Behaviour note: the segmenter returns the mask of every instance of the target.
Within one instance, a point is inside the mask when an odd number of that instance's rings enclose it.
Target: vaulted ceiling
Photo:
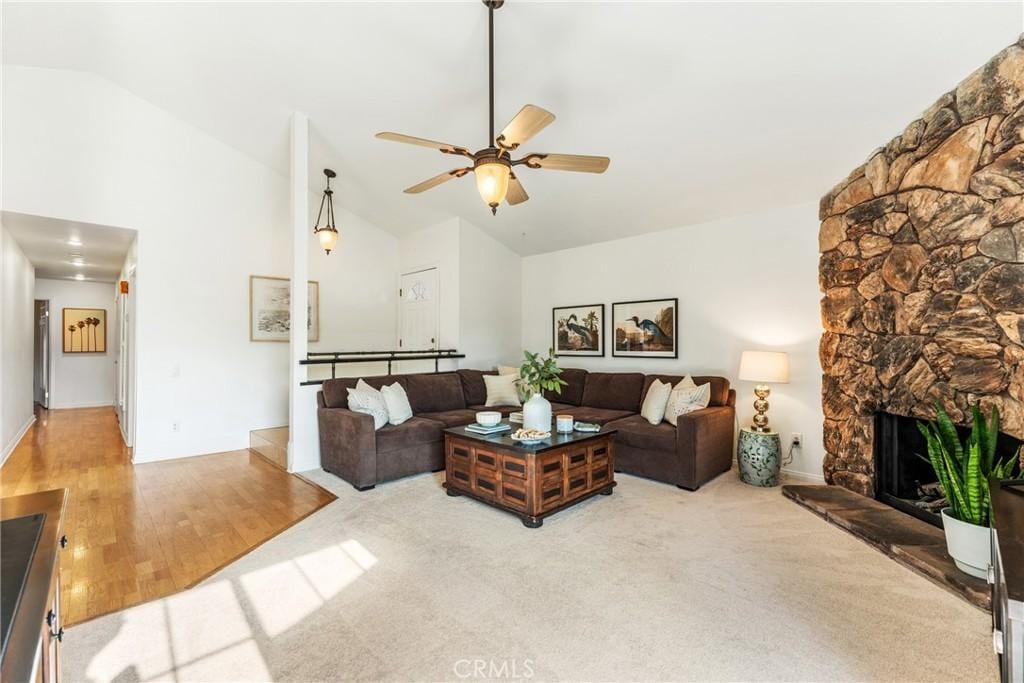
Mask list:
[[[308,113],[314,133],[313,162],[337,169],[339,202],[398,236],[454,215],[471,221],[522,254],[537,253],[817,199],[872,150],[997,51],[1017,38],[1024,17],[1021,2],[777,3],[508,2],[496,15],[496,125],[498,129],[525,103],[535,103],[559,117],[525,147],[529,151],[608,155],[613,161],[604,175],[524,170],[520,176],[531,200],[491,216],[467,177],[414,197],[401,189],[460,164],[458,159],[431,150],[375,140],[376,131],[391,130],[479,149],[485,145],[487,129],[486,10],[478,0],[462,2],[352,3],[4,3],[3,58],[6,63],[94,71],[254,158],[287,174],[287,123],[293,110]]]

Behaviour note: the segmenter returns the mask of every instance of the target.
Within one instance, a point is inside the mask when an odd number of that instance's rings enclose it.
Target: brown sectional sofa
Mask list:
[[[474,422],[477,410],[499,410],[505,415],[520,408],[512,406],[485,407],[486,391],[482,375],[494,372],[466,369],[453,372],[365,377],[365,381],[375,388],[396,382],[404,387],[415,417],[400,425],[388,425],[374,432],[372,416],[347,410],[347,388],[356,386],[357,378],[327,379],[317,397],[322,467],[363,491],[377,484],[418,473],[444,469],[443,429]],[[594,372],[577,369],[563,369],[562,377],[568,382],[560,394],[548,394],[555,414],[570,414],[579,421],[600,423],[607,430],[617,430],[615,446],[616,471],[642,476],[693,490],[731,467],[734,440],[735,394],[725,377],[694,377],[696,384],[711,383],[711,400],[708,408],[680,416],[677,428],[665,423],[651,425],[639,415],[642,400],[655,378],[675,384],[682,376]]]

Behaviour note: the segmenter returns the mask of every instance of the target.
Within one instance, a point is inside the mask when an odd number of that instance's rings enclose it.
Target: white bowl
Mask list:
[[[481,425],[489,427],[494,426],[500,423],[502,418],[502,413],[495,411],[482,411],[476,413],[476,422]]]

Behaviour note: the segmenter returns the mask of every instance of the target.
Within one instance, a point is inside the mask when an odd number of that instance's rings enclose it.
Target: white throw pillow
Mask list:
[[[672,392],[672,386],[655,378],[650,386],[644,399],[641,411],[641,416],[647,420],[651,425],[656,425],[662,422],[665,416],[666,407]]]
[[[413,417],[413,413],[406,393],[401,385],[397,382],[389,386],[382,386],[380,392],[386,406],[388,414],[388,422],[393,425],[399,425]]]
[[[486,388],[486,406],[517,406],[521,405],[518,393],[517,381],[520,376],[508,374],[500,375],[483,375]]]
[[[380,391],[376,390],[360,379],[355,388],[348,388],[348,406],[350,410],[371,415],[374,421],[374,430],[379,429],[388,423],[388,410]]]
[[[677,426],[678,416],[708,407],[710,400],[710,382],[697,387],[690,376],[687,376],[673,388],[666,406],[665,418],[672,426]]]
[[[498,365],[497,367],[497,371],[499,375],[514,375],[519,376],[520,372],[520,368],[518,367]]]

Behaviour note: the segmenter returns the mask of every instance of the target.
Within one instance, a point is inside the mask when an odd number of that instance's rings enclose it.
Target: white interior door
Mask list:
[[[399,351],[437,349],[439,341],[439,319],[438,274],[437,268],[431,268],[404,274],[400,277]]]

